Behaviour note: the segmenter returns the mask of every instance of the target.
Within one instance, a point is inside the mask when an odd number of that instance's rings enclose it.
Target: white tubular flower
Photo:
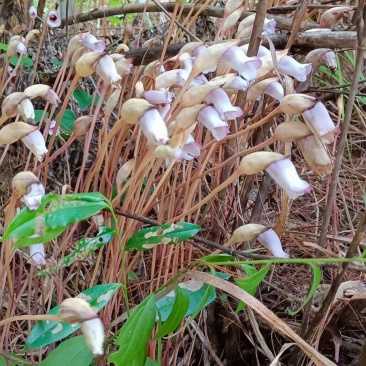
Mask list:
[[[288,258],[289,256],[288,254],[283,251],[282,245],[280,240],[276,233],[271,228],[267,228],[267,229],[258,235],[257,240],[272,253],[274,257],[281,258]]]
[[[144,97],[149,103],[157,105],[162,104],[168,104],[172,103],[173,94],[171,91],[170,93],[168,89],[164,89],[160,90],[152,90],[144,92],[143,95]]]
[[[329,144],[333,142],[335,135],[339,135],[339,128],[334,126],[334,124],[330,117],[328,112],[326,108],[322,102],[318,101],[313,108],[307,110],[302,113],[302,116],[310,129],[324,144]]]
[[[45,190],[41,182],[38,183],[34,183],[29,186],[27,190],[27,194],[23,196],[23,200],[26,205],[29,209],[30,210],[36,210],[40,206],[42,198],[45,194]]]
[[[310,64],[301,64],[291,57],[286,55],[287,56],[282,57],[277,66],[278,66],[278,71],[286,75],[292,76],[293,77],[299,81],[302,82],[306,81],[307,77],[310,73],[312,69],[312,65]]]
[[[34,121],[35,116],[34,107],[32,103],[29,98],[25,98],[17,105],[17,109],[18,113],[22,116],[23,120],[29,123],[33,123]]]
[[[232,106],[231,102],[228,96],[225,91],[220,88],[218,88],[208,93],[204,100],[207,103],[211,103],[219,113],[222,120],[228,120],[240,117],[244,114],[241,108]]]
[[[103,345],[105,336],[104,333],[104,328],[102,323],[99,317],[98,317],[85,321],[81,323],[81,328],[82,332],[86,339],[87,346],[92,352],[94,356],[99,356],[103,355]]]
[[[221,62],[229,66],[238,72],[242,76],[247,80],[252,80],[256,78],[257,71],[256,70],[260,68],[262,64],[261,60],[257,57],[247,57],[243,51],[239,47],[234,45],[225,51],[223,55],[220,59],[220,63]]]
[[[156,108],[152,108],[147,110],[139,120],[139,123],[142,131],[150,143],[157,145],[161,145],[165,144],[169,141],[167,127],[159,112]]]
[[[98,40],[95,36],[91,34],[88,34],[83,38],[81,43],[92,51],[101,52],[102,52],[105,50],[106,46],[105,42],[102,40]]]
[[[45,252],[44,245],[45,244],[42,243],[38,244],[34,244],[29,246],[29,252],[30,257],[29,259],[29,263],[39,268],[40,267],[46,265]],[[35,237],[40,235],[34,235],[30,237]]]
[[[277,100],[281,101],[284,97],[284,90],[282,84],[277,81],[274,82],[268,85],[264,91],[264,94],[266,94]]]
[[[96,67],[96,71],[106,84],[113,84],[121,80],[121,78],[117,71],[115,64],[112,59],[109,55],[103,55],[105,56],[101,57]]]
[[[210,130],[214,138],[219,141],[225,138],[230,132],[228,127],[228,123],[222,120],[219,113],[215,108],[211,106],[204,107],[198,114],[197,120],[205,126],[209,130]]]
[[[24,137],[22,139],[23,142],[30,151],[36,156],[37,160],[41,162],[43,160],[44,156],[47,152],[48,151],[45,145],[45,142],[42,135],[39,130],[37,130],[30,133]]]
[[[50,11],[47,17],[47,22],[48,26],[52,28],[56,28],[61,26],[61,18],[58,12],[54,11]]]
[[[28,13],[31,19],[32,18],[34,21],[37,17],[37,11],[36,7],[32,5],[31,7],[30,5],[30,9],[29,7]]]
[[[280,187],[285,190],[290,199],[294,199],[303,195],[310,193],[312,189],[310,185],[299,177],[295,168],[295,167],[289,158],[285,158],[280,160],[279,160],[272,163],[268,166],[265,169]]]

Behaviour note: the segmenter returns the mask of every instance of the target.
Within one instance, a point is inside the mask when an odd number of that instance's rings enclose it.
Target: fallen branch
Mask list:
[[[348,48],[357,48],[357,33],[352,31],[340,31],[338,32],[329,32],[325,33],[321,32],[309,33],[299,33],[294,41],[293,47],[294,46],[302,47],[311,49],[320,48],[329,48],[333,49]],[[128,52],[126,57],[134,57],[134,65],[145,65],[160,58],[162,46],[156,46],[149,48],[142,48]],[[283,34],[277,34],[266,37],[271,40],[276,48],[283,49],[285,48],[288,40],[288,36]],[[171,57],[176,55],[184,45],[184,43],[180,43],[178,44],[173,44],[168,46],[166,52],[166,57]],[[241,41],[240,45],[249,43],[249,38],[246,38]],[[268,47],[268,41],[264,39],[263,45]],[[208,43],[210,46],[212,43]]]
[[[70,25],[112,16],[122,15],[134,13],[151,12],[161,12],[160,7],[155,4],[135,3],[128,4],[117,7],[112,7],[104,9],[97,9],[70,17],[66,19],[62,19],[62,26]],[[209,6],[200,13],[200,16],[210,16],[218,18],[222,18],[224,13],[224,8],[212,6]],[[291,18],[276,16],[268,16],[268,18],[277,20],[277,29],[290,30],[292,25],[292,20]],[[192,16],[195,14],[201,9],[202,5],[186,4],[180,4],[179,11],[182,11],[183,15],[187,15],[193,8]],[[303,22],[300,30],[305,30],[320,27],[316,22]],[[171,3],[160,3],[161,7],[164,7],[166,11],[173,12],[174,10],[175,2]],[[244,11],[240,19],[241,20],[253,14],[253,12],[248,11]]]

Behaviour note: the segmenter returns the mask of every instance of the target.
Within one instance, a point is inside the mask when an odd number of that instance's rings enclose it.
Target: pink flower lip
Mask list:
[[[294,165],[289,158],[284,158],[286,159],[279,160],[271,164],[265,169],[280,187],[286,192],[290,199],[295,199],[305,194],[310,193],[312,189],[310,185],[299,177]]]
[[[168,104],[172,103],[173,97],[173,93],[169,92],[168,88],[163,90],[152,90],[144,92],[144,97],[149,103],[154,104]]]
[[[45,255],[44,244],[40,243],[42,244],[34,244],[29,246],[30,256],[29,263],[39,268],[40,267],[46,265]],[[32,236],[35,237],[35,235]]]
[[[257,240],[271,252],[275,257],[280,258],[289,258],[289,255],[283,251],[282,245],[280,240],[278,236],[274,231],[274,230],[270,228],[266,228],[268,229],[264,231],[257,237]]]
[[[213,104],[215,108],[220,114],[220,118],[223,120],[227,120],[234,119],[243,115],[241,108],[232,106],[229,98],[225,91],[219,88],[210,92],[205,98],[205,102]]]
[[[102,40],[98,40],[95,36],[91,34],[87,34],[82,40],[82,44],[90,49],[91,51],[102,52],[105,50],[106,46],[105,42]]]
[[[205,107],[198,113],[197,120],[205,126],[209,130],[210,130],[214,138],[219,141],[225,138],[230,132],[227,122],[223,121],[220,117],[219,112],[212,106]]]

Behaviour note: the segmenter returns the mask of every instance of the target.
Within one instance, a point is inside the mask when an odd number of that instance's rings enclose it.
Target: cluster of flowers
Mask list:
[[[157,60],[146,67],[143,75],[136,85],[136,97],[123,102],[117,125],[124,123],[139,125],[150,146],[154,146],[154,156],[158,158],[173,159],[177,162],[188,161],[200,156],[201,145],[194,140],[194,131],[198,123],[203,125],[217,141],[223,141],[230,133],[230,121],[243,116],[243,108],[231,104],[239,90],[246,93],[246,101],[252,103],[266,95],[278,101],[278,107],[258,124],[278,114],[301,115],[304,122],[283,122],[275,129],[274,138],[284,142],[295,141],[311,169],[319,175],[327,175],[333,167],[325,146],[332,143],[338,131],[322,102],[308,95],[285,91],[281,83],[283,74],[296,79],[297,90],[301,90],[301,84],[309,80],[321,63],[336,69],[335,53],[329,49],[314,50],[307,55],[304,63],[299,63],[284,50],[273,53],[261,45],[256,57],[247,57],[248,45],[239,46],[239,40],[216,44],[209,47],[200,42],[193,42],[184,46],[178,54],[161,65]],[[79,77],[87,77],[96,72],[106,86],[116,88],[119,93],[112,93],[109,102],[109,109],[116,107],[120,95],[119,83],[124,76],[132,72],[132,60],[124,56],[128,49],[127,45],[119,45],[115,54],[105,53],[106,43],[89,33],[81,33],[71,39],[68,46],[67,56]],[[48,86],[40,84],[31,86],[22,92],[13,93],[7,96],[2,105],[1,125],[9,119],[19,115],[25,122],[11,122],[0,130],[0,144],[9,144],[21,139],[40,161],[47,151],[44,140],[38,128],[31,124],[34,120],[34,110],[31,100],[36,97],[42,97],[49,103],[57,105],[60,101],[56,93]],[[266,171],[287,194],[292,200],[311,191],[310,185],[299,177],[291,160],[283,155],[267,151],[252,153],[243,158],[235,176]],[[249,224],[237,229],[233,234],[230,243],[256,239],[278,257],[289,257],[283,250],[279,238],[271,228],[256,224]],[[20,172],[13,178],[13,189],[23,200],[30,210],[38,209],[46,189],[32,172]],[[8,58],[17,53],[23,56],[27,51],[27,41],[36,34],[32,31],[26,38],[15,36],[9,41]],[[30,245],[31,263],[37,266],[45,266],[44,244]],[[227,30],[238,20],[243,8],[225,9],[222,31]],[[237,39],[251,34],[254,20],[253,16],[242,21],[237,32]],[[61,19],[57,12],[53,11],[48,14],[47,23],[49,27],[61,26]],[[273,34],[276,26],[275,20],[265,19],[263,34]],[[28,13],[34,20],[37,16],[37,10],[32,6]],[[99,347],[95,354],[102,354],[99,340]]]

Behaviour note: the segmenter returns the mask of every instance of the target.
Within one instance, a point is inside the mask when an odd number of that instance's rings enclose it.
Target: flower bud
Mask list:
[[[119,44],[116,49],[116,53],[122,54],[122,55],[126,54],[129,50],[129,48],[126,44],[122,43],[123,44]]]
[[[96,70],[97,65],[99,61],[104,55],[103,53],[97,52],[89,52],[79,57],[75,64],[75,69],[77,74],[81,77],[87,77],[93,74]]]
[[[306,137],[312,135],[312,133],[305,123],[299,122],[284,122],[280,124],[279,124],[276,129],[274,135],[277,139],[283,142],[286,142],[297,141]]]
[[[341,6],[337,7],[331,7],[333,8],[327,10],[321,15],[320,20],[320,28],[334,28],[343,17],[347,17],[350,18],[351,16],[350,14],[354,11],[353,7],[349,6]]]
[[[230,14],[227,17],[224,21],[222,28],[223,33],[224,32],[236,24],[245,8],[242,6],[241,6]]]
[[[230,242],[235,243],[244,242],[252,240],[258,237],[259,233],[260,234],[267,229],[264,225],[251,223],[251,224],[244,225],[236,229],[233,233],[231,239],[230,237]]]
[[[291,94],[287,95],[281,100],[280,105],[281,110],[283,113],[292,114],[300,114],[314,107],[317,102],[317,98],[304,94]]]
[[[238,169],[241,175],[250,175],[255,174],[267,168],[271,164],[277,161],[284,159],[285,157],[284,155],[272,152],[266,151],[260,151],[256,152],[246,155],[241,161]]]
[[[226,4],[225,3],[224,13],[224,17],[226,18],[236,10],[242,6],[244,2],[243,0],[228,0]]]
[[[92,116],[80,116],[75,122],[73,128],[73,132],[77,138],[78,137],[81,136],[85,136],[88,131],[89,131],[93,118]]]
[[[96,318],[98,317],[95,312],[87,301],[81,298],[75,297],[77,298],[70,298],[63,300],[60,306],[60,315],[63,321],[70,324],[82,323],[82,322]]]
[[[184,94],[181,100],[180,105],[183,107],[189,107],[197,105],[202,103],[207,95],[208,94],[215,89],[219,88],[219,85],[216,85],[212,83],[208,84],[202,85],[192,87],[187,90]]]
[[[30,99],[35,99],[33,98],[41,97],[45,100],[51,104],[56,105],[56,106],[61,102],[54,90],[49,86],[44,84],[34,84],[24,90],[24,94],[30,97]]]
[[[26,98],[22,100],[17,107],[17,110],[23,119],[29,123],[33,123],[34,122],[35,114],[34,108],[32,103],[29,98]]]
[[[34,29],[29,32],[28,33],[26,36],[25,44],[27,44],[32,40],[35,38],[40,36],[41,34],[40,30],[36,29]]]
[[[124,181],[128,178],[131,173],[133,168],[135,164],[135,158],[133,158],[129,160],[129,161],[122,165],[122,166],[119,170],[116,177],[116,182],[117,190],[118,190],[122,189],[122,185]]]
[[[29,189],[29,187],[33,184],[39,184],[40,182],[39,180],[32,172],[28,171],[18,172],[13,178],[12,181],[12,188],[18,195],[22,196],[28,193]]]
[[[118,101],[121,93],[121,89],[116,89],[111,95],[108,99],[106,105],[106,114],[111,114],[117,104]]]
[[[14,40],[10,42],[9,43],[7,51],[7,57],[9,58],[17,54],[18,53],[22,55],[26,54],[27,53],[27,49],[23,42],[19,40]]]
[[[21,139],[34,131],[38,130],[38,126],[33,126],[23,122],[14,122],[9,124],[8,124],[1,129],[0,132],[0,145],[4,145],[11,144]]]
[[[22,92],[14,92],[6,97],[3,102],[1,108],[2,114],[0,122],[0,126],[1,125],[8,119],[12,117],[14,117],[18,114],[18,110],[17,108],[23,100],[28,99],[26,98],[30,99]]]
[[[146,112],[150,109],[155,107],[144,99],[132,98],[123,103],[121,110],[121,119],[125,122],[131,124],[136,124],[140,121],[139,120],[144,114]]]
[[[177,116],[175,122],[175,129],[177,130],[182,129],[180,130],[185,130],[189,128],[194,125],[197,121],[197,117],[199,112],[204,108],[208,106],[204,104],[198,104],[191,107],[185,108],[182,109]]]
[[[333,50],[325,48],[321,48],[313,50],[307,54],[304,61],[313,65],[313,70],[317,70],[320,65],[323,64],[333,70],[337,70],[337,65],[336,56]]]

